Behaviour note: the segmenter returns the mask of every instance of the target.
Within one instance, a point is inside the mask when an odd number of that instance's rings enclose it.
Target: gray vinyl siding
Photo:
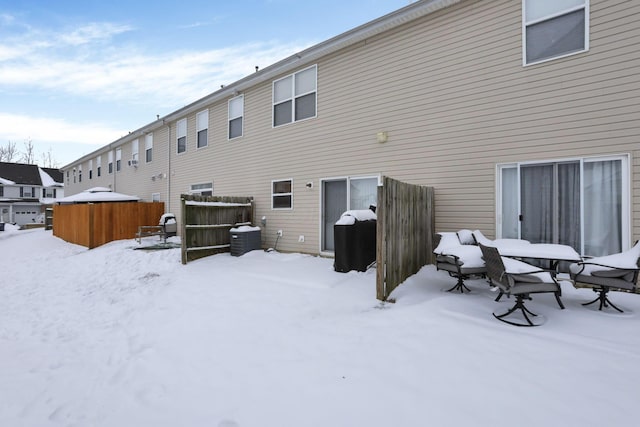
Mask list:
[[[214,182],[214,195],[255,196],[257,222],[266,215],[267,226],[263,231],[263,245],[274,246],[276,229],[285,231],[277,249],[315,253],[319,252],[321,178],[388,175],[396,179],[435,187],[437,231],[479,228],[488,235],[496,235],[496,164],[630,153],[632,240],[640,238],[640,72],[640,2],[591,0],[590,51],[530,66],[522,66],[521,1],[466,1],[405,24],[314,61],[302,62],[295,69],[244,90],[244,136],[227,140],[227,97],[187,115],[187,152],[176,156],[175,133],[176,120],[171,122],[171,135],[166,135],[166,126],[154,132],[154,168],[169,174],[172,194],[167,196],[166,181],[151,183],[143,161],[137,171],[121,172],[123,184],[118,183],[117,190],[149,199],[154,191],[170,198],[167,208],[179,216],[179,195],[195,183]],[[272,81],[317,63],[317,117],[273,128],[272,123]],[[293,178],[293,210],[271,210],[271,181]],[[196,151],[195,115],[209,107],[209,146]],[[388,143],[377,143],[376,132],[387,131]],[[298,243],[298,235],[305,235],[305,243]]]

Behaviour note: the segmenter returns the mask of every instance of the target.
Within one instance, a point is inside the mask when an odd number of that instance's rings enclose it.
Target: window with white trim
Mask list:
[[[151,133],[152,134],[147,134],[145,138],[145,161],[146,163],[150,163],[152,161],[153,157],[153,134]]]
[[[293,192],[292,179],[287,179],[285,180],[276,180],[272,181],[272,191],[271,195],[272,201],[272,209],[293,209]]]
[[[187,126],[187,122],[186,118],[178,121],[176,127],[176,133],[177,153],[182,153],[186,151],[186,146]]]
[[[79,165],[78,168],[78,182],[82,182],[82,165]]]
[[[93,177],[93,159],[90,159],[89,162],[89,179],[91,180]]]
[[[497,238],[520,238],[536,243],[557,243],[571,246],[582,255],[601,256],[619,252],[629,247],[629,157],[619,156],[584,158],[498,165]]]
[[[317,65],[313,66],[295,73],[273,82],[273,127],[314,117],[316,116]]]
[[[152,193],[151,198],[153,203],[154,202],[160,202],[161,200],[161,194],[159,193]]]
[[[121,148],[117,148],[116,151],[116,172],[118,172],[121,170],[122,156],[122,152]]]
[[[229,100],[228,105],[228,139],[232,139],[243,135],[243,125],[244,103],[244,97],[245,96],[241,95],[236,97]]]
[[[108,154],[108,173],[111,174],[113,173],[113,151],[109,151]]]
[[[523,10],[523,61],[525,65],[586,51],[589,43],[589,0],[523,0],[522,6]]]
[[[136,139],[132,141],[131,149],[132,153],[131,161],[132,160],[139,161],[139,139]]]
[[[100,177],[101,175],[101,160],[102,156],[100,154],[96,159],[96,167],[97,177]]]
[[[209,114],[209,110],[205,110],[196,114],[196,120],[197,142],[197,148],[202,148],[208,146],[208,136]]]
[[[204,196],[212,196],[213,194],[213,185],[214,184],[212,182],[204,183],[195,184],[191,184],[189,194],[199,195]]]

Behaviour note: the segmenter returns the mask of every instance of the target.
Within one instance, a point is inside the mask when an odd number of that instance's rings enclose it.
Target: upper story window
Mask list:
[[[27,198],[37,197],[35,195],[35,187],[20,187],[20,197]]]
[[[197,143],[197,148],[202,148],[208,146],[208,134],[209,114],[209,110],[205,110],[196,114],[196,121]]]
[[[291,178],[286,180],[282,180],[272,181],[272,209],[292,209],[293,205],[292,196],[293,196],[292,189],[292,182]]]
[[[245,96],[241,95],[236,97],[229,100],[228,107],[228,139],[232,139],[243,135],[243,125],[244,103],[244,97]]]
[[[93,176],[93,159],[90,159],[89,162],[89,179],[91,180]]]
[[[118,173],[121,169],[122,157],[122,152],[121,148],[117,148],[116,151],[116,170]]]
[[[111,174],[113,173],[113,151],[109,151],[108,154],[108,173]]]
[[[145,138],[145,159],[146,163],[150,163],[152,161],[153,155],[153,134],[147,134]]]
[[[96,168],[97,176],[100,177],[101,175],[101,160],[102,156],[100,155],[101,156],[97,156],[96,161]]]
[[[4,197],[4,188],[1,184],[0,187],[0,197]]]
[[[281,79],[274,81],[273,86],[273,127],[317,116],[316,115],[317,66],[315,65],[306,69],[290,75]]]
[[[525,65],[582,52],[588,50],[589,36],[589,0],[523,0],[523,42],[524,46],[523,59]]]
[[[200,195],[205,196],[212,196],[213,194],[213,182],[209,182],[207,183],[194,184],[190,186],[190,194]]]
[[[68,185],[70,182],[70,173],[68,169],[66,172],[66,179]]]
[[[139,139],[135,139],[132,143],[131,147],[132,155],[131,160],[135,160],[137,162],[139,159]]]
[[[78,182],[82,182],[82,165],[79,165],[78,168]]]
[[[186,151],[186,144],[187,126],[187,122],[186,118],[178,121],[176,127],[177,149],[177,153],[182,153]]]

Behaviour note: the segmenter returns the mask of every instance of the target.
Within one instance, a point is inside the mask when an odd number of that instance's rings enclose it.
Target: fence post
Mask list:
[[[377,235],[376,240],[377,244],[376,265],[376,299],[384,301],[386,298],[385,287],[386,273],[385,269],[386,265],[385,252],[386,244],[385,237],[386,233],[385,232],[384,215],[385,209],[382,207],[385,199],[385,188],[384,181],[385,177],[383,177],[383,186],[379,186],[377,190],[377,220],[376,231]]]
[[[187,265],[187,230],[186,225],[188,221],[186,214],[185,199],[182,195],[180,199],[181,207],[180,205],[182,222],[181,227],[181,261],[183,265]]]

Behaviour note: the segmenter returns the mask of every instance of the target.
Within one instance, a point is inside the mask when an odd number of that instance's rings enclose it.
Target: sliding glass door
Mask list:
[[[625,248],[624,236],[627,231],[628,197],[624,197],[626,184],[624,178],[627,167],[627,156],[603,159],[584,159],[538,163],[499,165],[499,202],[498,233],[500,237],[525,239],[535,243],[556,243],[568,245],[585,255],[598,256],[617,252]]]
[[[377,204],[377,193],[378,177],[355,178],[345,177],[347,178],[327,179],[322,181],[322,203],[321,210],[322,214],[321,225],[321,251],[328,252],[334,251],[334,224],[345,211],[367,209],[372,205]]]

